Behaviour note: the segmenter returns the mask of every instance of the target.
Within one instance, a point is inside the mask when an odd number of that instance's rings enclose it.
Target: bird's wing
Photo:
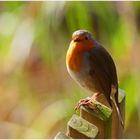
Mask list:
[[[91,54],[89,58],[92,66],[91,69],[90,75],[94,78],[97,88],[99,88],[99,92],[100,90],[105,96],[110,104],[111,106],[111,101],[112,99],[112,103],[115,105],[119,120],[122,126],[124,127],[124,122],[122,118],[121,111],[120,113],[120,108],[118,104],[118,83],[116,69],[114,62],[110,54],[100,45],[98,45],[98,46],[92,49],[92,53],[89,54]],[[112,89],[112,87],[115,87],[115,91],[116,90],[113,96],[111,95]]]
[[[116,68],[113,60],[109,53],[100,45],[98,43],[97,46],[92,49],[91,53],[89,53],[89,57],[90,61],[88,62],[92,63],[89,65],[91,65],[90,74],[93,78],[94,79],[96,84],[97,90],[99,90],[99,92],[101,92],[105,93],[106,98],[107,98],[109,102],[110,100],[111,85],[117,86],[115,87],[118,88],[117,76],[116,72]]]

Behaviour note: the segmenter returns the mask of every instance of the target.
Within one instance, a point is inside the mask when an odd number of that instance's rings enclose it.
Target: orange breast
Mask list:
[[[80,67],[82,60],[82,51],[79,50],[75,47],[77,47],[76,44],[71,43],[69,48],[67,52],[66,59],[66,63],[67,67],[69,67],[72,71],[77,72],[80,68]]]
[[[94,47],[94,43],[93,41],[81,42],[75,42],[71,41],[67,54],[66,59],[66,63],[67,67],[69,67],[72,71],[77,72],[80,68],[81,64],[83,60],[83,54],[87,51]]]

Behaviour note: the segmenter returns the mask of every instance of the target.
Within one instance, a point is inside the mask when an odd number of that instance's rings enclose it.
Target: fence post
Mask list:
[[[112,108],[110,108],[110,107],[104,96],[104,95],[101,94],[97,99],[92,101],[93,102],[93,106],[91,103],[91,106],[87,107],[85,106],[81,106],[80,111],[80,116],[76,115],[73,115],[71,119],[69,121],[67,126],[67,130],[66,134],[62,133],[58,133],[56,137],[54,138],[63,138],[86,139],[96,138],[101,139],[112,139],[123,138],[123,133],[124,129],[119,121],[115,106],[112,103]],[[125,118],[125,94],[123,90],[119,89],[119,97],[118,95],[119,100],[119,104],[121,111],[120,109],[122,116],[124,122]]]
[[[113,109],[112,116],[112,122],[113,120],[112,127],[112,139],[122,139],[124,135],[124,129],[120,122],[119,121],[118,115],[115,108],[114,104],[112,102],[112,111]],[[125,123],[125,92],[123,90],[119,89],[119,96],[118,97],[120,110],[122,115],[123,122]]]
[[[101,139],[106,138],[111,138],[111,134],[112,114],[112,110],[109,106],[103,94],[101,96],[97,96],[99,97],[98,99],[93,101],[94,107],[94,108],[92,106],[89,108],[82,106],[80,112],[80,116],[84,119],[97,126],[99,130],[99,132],[97,138]],[[106,105],[106,106],[104,105],[105,103]],[[100,99],[100,103],[99,101]],[[93,109],[91,109],[92,107]]]

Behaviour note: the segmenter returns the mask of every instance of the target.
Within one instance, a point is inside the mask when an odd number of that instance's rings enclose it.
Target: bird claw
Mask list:
[[[89,97],[87,97],[87,98],[79,100],[79,101],[75,107],[75,110],[78,110],[82,105],[86,106],[90,106],[93,100],[93,98]]]

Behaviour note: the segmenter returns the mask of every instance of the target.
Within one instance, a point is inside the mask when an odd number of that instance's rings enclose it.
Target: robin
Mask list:
[[[76,108],[77,109],[82,105],[90,105],[91,101],[91,100],[95,99],[101,94],[103,94],[110,105],[111,107],[111,98],[117,110],[117,111],[119,119],[120,121],[123,126],[123,122],[122,118],[118,104],[118,82],[116,68],[113,60],[111,56],[104,47],[99,44],[87,30],[77,30],[79,31],[75,31],[72,35],[72,40],[69,46],[66,57],[66,64],[68,72],[73,79],[81,86],[88,90],[92,93],[92,96],[84,99],[80,100],[77,105]],[[112,90],[114,93],[112,97],[111,96]]]

